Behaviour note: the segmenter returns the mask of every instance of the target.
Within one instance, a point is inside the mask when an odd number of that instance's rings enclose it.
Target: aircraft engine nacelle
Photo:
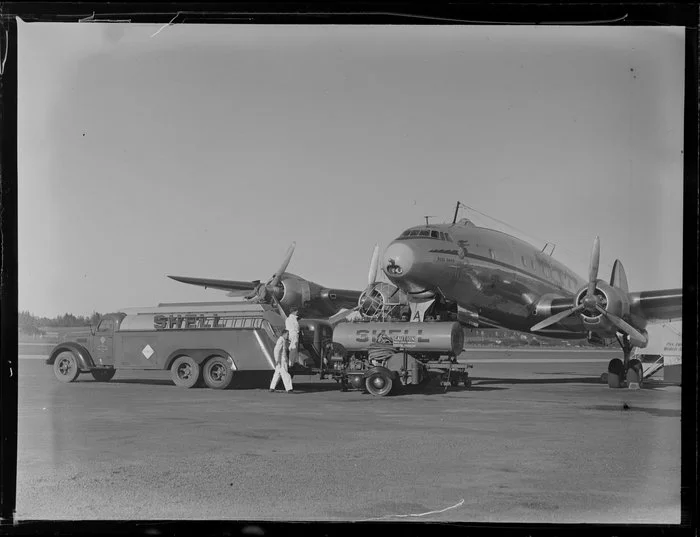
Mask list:
[[[280,303],[287,312],[292,307],[302,308],[304,304],[308,302],[311,298],[311,291],[309,283],[304,280],[293,278],[284,278],[281,282],[283,290],[282,298],[279,298]]]
[[[359,322],[355,323],[342,323],[335,327],[333,334],[333,342],[341,345],[349,352],[366,352],[372,343],[376,343],[379,336],[384,335],[391,339],[394,347],[398,349],[403,348],[416,353],[433,353],[452,354],[456,355],[462,352],[464,341],[464,333],[460,324],[455,322],[436,322],[432,323],[412,322]]]
[[[371,285],[362,293],[358,301],[358,311],[366,318],[374,319],[390,313],[392,309],[404,305],[408,305],[408,301],[406,295],[394,285],[384,282],[379,282]]]
[[[598,280],[596,285],[595,294],[599,299],[599,305],[609,313],[621,318],[628,317],[630,310],[630,303],[626,293],[616,288],[611,286],[602,280]],[[601,313],[584,309],[581,313],[581,319],[586,330],[602,335],[614,335],[618,329]],[[587,287],[583,287],[576,296],[576,304],[581,305],[587,292]]]

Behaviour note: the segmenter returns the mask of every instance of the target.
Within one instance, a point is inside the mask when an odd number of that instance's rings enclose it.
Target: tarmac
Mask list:
[[[681,387],[655,384],[640,390],[612,390],[599,381],[609,356],[587,357],[574,352],[492,354],[474,364],[471,389],[430,387],[427,391],[377,398],[357,391],[341,392],[334,381],[295,376],[295,394],[270,393],[265,389],[217,390],[176,388],[166,372],[119,371],[110,383],[98,383],[87,373],[71,384],[59,383],[41,356],[20,356],[16,520],[200,520],[437,522],[671,524],[680,523],[681,445]]]

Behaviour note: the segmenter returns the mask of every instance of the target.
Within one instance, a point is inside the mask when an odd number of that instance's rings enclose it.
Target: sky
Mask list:
[[[584,276],[595,235],[601,236],[601,278],[608,279],[614,258],[623,260],[632,292],[682,286],[682,221],[684,30],[671,27],[175,25],[99,23],[18,23],[18,195],[19,307],[37,315],[86,314],[175,301],[229,300],[222,292],[184,285],[166,278],[167,274],[241,280],[268,279],[277,268],[292,240],[297,248],[287,270],[328,287],[363,289],[374,244],[384,248],[404,229],[424,222],[425,214],[434,222],[451,221],[457,200],[490,217],[463,208],[460,215],[543,246],[545,241],[556,243],[555,257]]]

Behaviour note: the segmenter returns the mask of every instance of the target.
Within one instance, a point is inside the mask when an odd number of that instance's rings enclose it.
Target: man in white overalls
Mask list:
[[[281,376],[286,392],[291,394],[293,390],[292,380],[288,370],[289,365],[288,358],[289,332],[286,329],[278,339],[274,349],[275,371],[270,386],[270,392],[274,392]]]
[[[289,365],[292,366],[298,362],[301,366],[305,365],[299,362],[299,335],[298,308],[292,308],[285,322],[285,327],[289,334]]]

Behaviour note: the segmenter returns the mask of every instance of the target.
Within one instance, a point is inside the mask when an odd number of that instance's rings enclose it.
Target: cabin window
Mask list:
[[[448,241],[452,242],[452,239],[450,235],[446,233],[445,234],[445,239]]]
[[[112,332],[114,328],[114,323],[113,319],[103,319],[98,326],[97,331],[100,332]]]
[[[439,239],[440,237],[438,231],[433,230],[433,231],[430,232],[430,236],[433,238]]]
[[[430,235],[430,231],[428,230],[420,230],[420,231],[419,235],[425,237],[431,236]]]
[[[494,260],[496,259],[496,257],[494,251],[491,249],[488,250],[489,254],[489,257]]]
[[[405,230],[400,236],[402,237],[406,237],[409,236],[411,230]]]
[[[411,237],[418,236],[420,232],[419,230],[412,230],[411,229],[410,234]]]

